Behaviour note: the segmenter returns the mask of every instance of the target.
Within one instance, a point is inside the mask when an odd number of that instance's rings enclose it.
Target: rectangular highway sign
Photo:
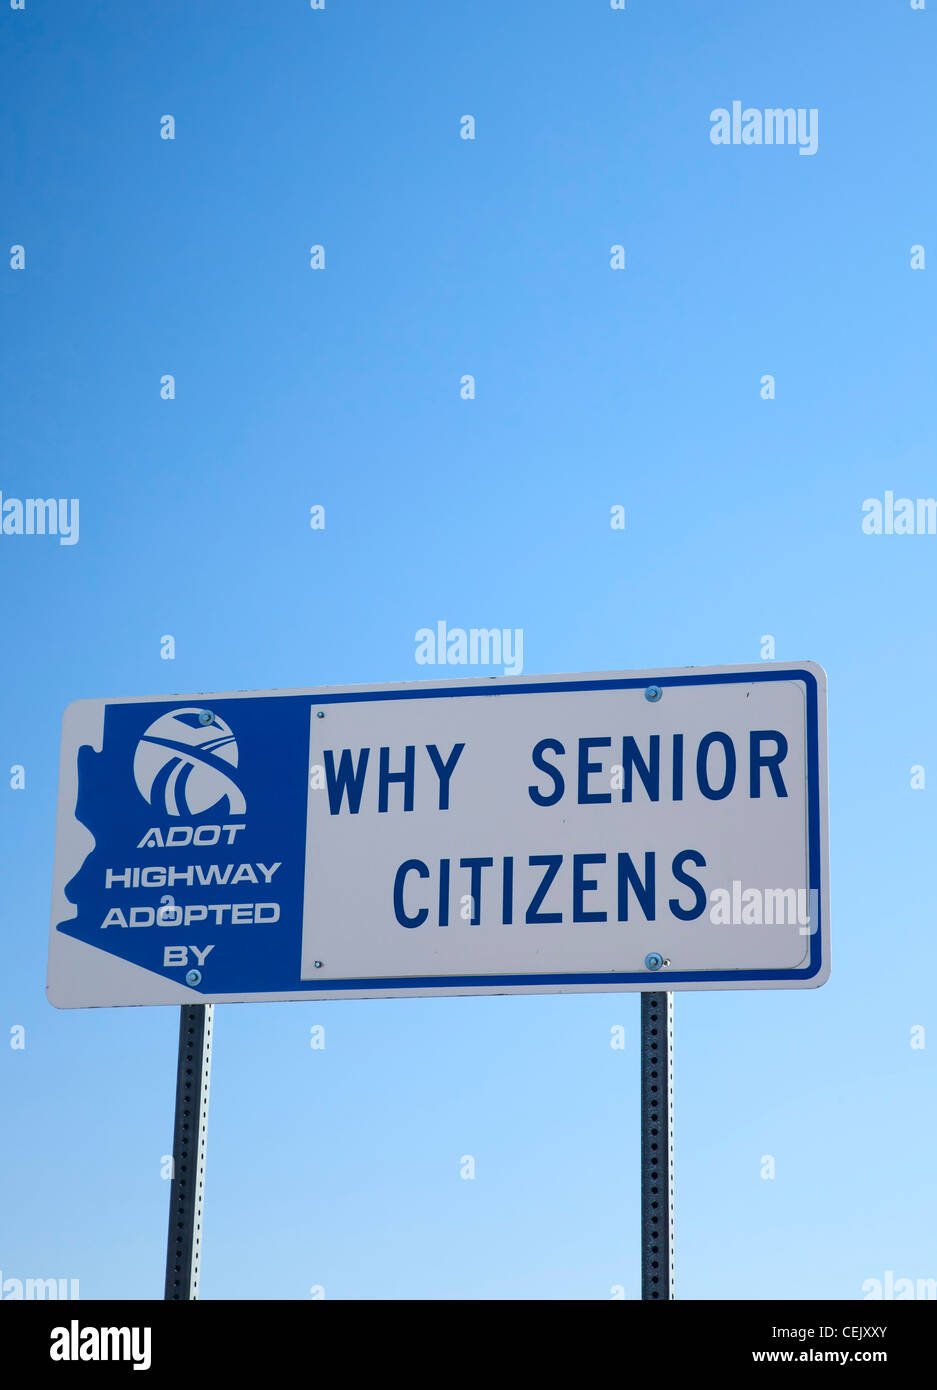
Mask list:
[[[829,975],[825,673],[813,663],[760,663],[748,666],[76,701],[66,711],[63,727],[48,992],[58,1007],[547,992],[813,987]]]

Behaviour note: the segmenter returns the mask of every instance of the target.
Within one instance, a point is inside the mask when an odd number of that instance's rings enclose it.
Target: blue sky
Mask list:
[[[677,1296],[859,1298],[868,1278],[934,1278],[934,1008],[934,536],[870,536],[860,526],[865,498],[936,496],[932,269],[910,269],[913,245],[935,258],[934,15],[898,0],[719,3],[577,0],[447,5],[163,0],[27,0],[25,11],[0,10],[5,167],[0,207],[3,497],[78,497],[80,541],[0,534],[4,666],[0,695],[0,859],[3,943],[0,1038],[24,1026],[26,1049],[0,1048],[4,1119],[0,1269],[6,1277],[79,1277],[82,1297],[162,1296],[177,1009],[54,1011],[44,996],[60,715],[73,698],[418,679],[446,673],[414,663],[416,630],[435,625],[523,628],[525,675],[757,661],[769,633],[778,659],[815,659],[829,672],[833,976],[820,991],[677,995]],[[594,996],[228,1006],[216,1010],[202,1297],[355,1298],[608,1298],[613,1284],[638,1297],[638,998]],[[818,109],[818,151],[711,144],[710,111],[742,105]],[[459,1179],[462,1154],[476,1156],[476,1181]],[[326,1025],[326,1050],[309,1049],[312,1025]],[[627,1029],[624,1053],[608,1046],[614,1024]],[[309,529],[312,505],[326,507],[325,530]],[[624,532],[608,525],[614,504],[627,508]],[[322,244],[326,269],[310,270],[310,246]],[[626,269],[610,269],[612,246],[626,247]]]

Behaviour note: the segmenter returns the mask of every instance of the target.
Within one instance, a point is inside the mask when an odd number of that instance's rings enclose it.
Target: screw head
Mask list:
[[[325,711],[317,711],[316,717],[320,719],[321,719],[325,717],[324,712]]]
[[[661,954],[652,951],[645,958],[645,965],[648,970],[655,971],[659,970],[665,962]]]
[[[187,984],[194,987],[201,982],[202,976],[200,971],[194,969],[187,972],[185,979]]]
[[[315,968],[321,968],[324,962],[317,960],[313,962]]]
[[[650,702],[656,702],[660,700],[662,696],[662,690],[660,686],[656,685],[650,685],[645,692],[645,698]]]
[[[209,710],[200,710],[198,714],[198,723],[203,726],[209,725],[213,722],[214,718],[213,712]]]

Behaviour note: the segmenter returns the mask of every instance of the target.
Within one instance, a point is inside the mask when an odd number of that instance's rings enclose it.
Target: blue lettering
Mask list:
[[[404,812],[413,811],[415,746],[407,745],[405,751],[405,771],[390,773],[389,762],[390,751],[389,747],[380,747],[378,812],[385,813],[388,809],[388,790],[390,782],[404,782]]]
[[[502,924],[507,925],[513,924],[513,893],[514,861],[512,856],[505,856],[503,863],[502,902]]]
[[[545,896],[553,882],[562,863],[563,855],[545,855],[541,856],[530,856],[528,862],[531,867],[545,866],[547,870],[527,910],[525,920],[527,924],[545,924],[562,922],[562,913],[540,913],[539,910]]]
[[[699,867],[706,867],[705,857],[693,850],[684,850],[675,856],[672,863],[673,876],[679,883],[694,890],[694,904],[692,908],[684,909],[677,898],[669,899],[669,905],[674,916],[683,921],[690,921],[699,917],[706,907],[706,895],[700,883],[682,870],[684,865],[688,861]]]
[[[537,769],[547,773],[555,783],[553,793],[543,793],[535,786],[531,785],[528,789],[531,799],[539,806],[552,806],[560,800],[564,792],[564,778],[556,767],[546,764],[543,760],[543,754],[547,749],[562,755],[566,752],[562,743],[555,739],[547,738],[538,742],[532,751],[532,762]]]
[[[412,859],[404,862],[399,868],[395,877],[393,898],[395,915],[401,926],[408,928],[415,928],[421,926],[428,916],[428,910],[424,908],[419,909],[417,913],[411,917],[406,912],[403,899],[404,885],[407,874],[412,871],[417,873],[422,880],[430,877],[430,871],[423,861]]]
[[[684,734],[674,734],[673,739],[672,799],[676,802],[683,799],[683,756]]]
[[[788,754],[788,742],[781,732],[774,730],[759,730],[750,732],[750,796],[755,799],[760,798],[761,782],[761,768],[768,767],[776,795],[780,798],[788,796],[780,771],[780,764]],[[775,752],[767,755],[762,754],[760,744],[764,739],[773,739],[776,744]]]
[[[736,757],[732,741],[728,735],[722,732],[711,732],[701,740],[697,757],[697,780],[703,795],[712,800],[723,799],[730,794],[734,785],[736,773]],[[716,741],[722,745],[725,755],[725,776],[722,786],[714,789],[708,781],[708,756],[710,748]]]
[[[623,741],[622,761],[624,772],[624,783],[622,793],[622,802],[631,802],[633,786],[633,771],[636,767],[650,801],[659,800],[660,766],[660,736],[654,733],[649,740],[649,751],[650,767],[644,762],[633,736],[624,736]]]
[[[427,745],[426,748],[438,776],[440,785],[439,800],[439,810],[449,810],[449,785],[452,774],[466,744],[460,742],[455,745],[447,761],[443,762],[436,745]]]
[[[647,921],[655,921],[656,911],[656,894],[655,890],[656,856],[654,851],[645,853],[644,879],[643,884],[629,853],[618,853],[618,922],[628,922],[629,886],[633,889]]]
[[[479,925],[481,912],[481,868],[492,867],[494,862],[492,858],[474,857],[459,859],[460,867],[471,869],[470,886],[470,895],[472,900],[473,914],[470,920],[470,925]]]
[[[602,762],[588,762],[588,754],[593,747],[611,747],[611,738],[580,738],[578,744],[578,804],[611,802],[611,792],[599,793],[590,793],[588,789],[588,777],[591,772],[602,772]]]
[[[585,912],[583,906],[583,896],[585,892],[594,891],[598,886],[598,881],[594,879],[584,879],[583,874],[584,867],[589,864],[604,864],[607,856],[603,853],[596,854],[573,854],[573,923],[602,922],[608,921],[606,911]]]
[[[361,749],[357,766],[353,768],[351,750],[342,749],[337,776],[335,770],[333,754],[331,750],[324,750],[326,777],[330,811],[333,816],[341,812],[343,796],[347,790],[349,810],[352,815],[359,812],[369,754],[369,748]]]

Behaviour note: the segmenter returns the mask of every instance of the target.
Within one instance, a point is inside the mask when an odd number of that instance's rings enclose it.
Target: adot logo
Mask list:
[[[173,816],[194,816],[208,810],[227,797],[231,814],[244,814],[247,802],[229,772],[238,762],[237,742],[228,724],[209,710],[196,707],[185,707],[161,716],[150,725],[137,744],[133,770],[137,787],[147,802]]]

